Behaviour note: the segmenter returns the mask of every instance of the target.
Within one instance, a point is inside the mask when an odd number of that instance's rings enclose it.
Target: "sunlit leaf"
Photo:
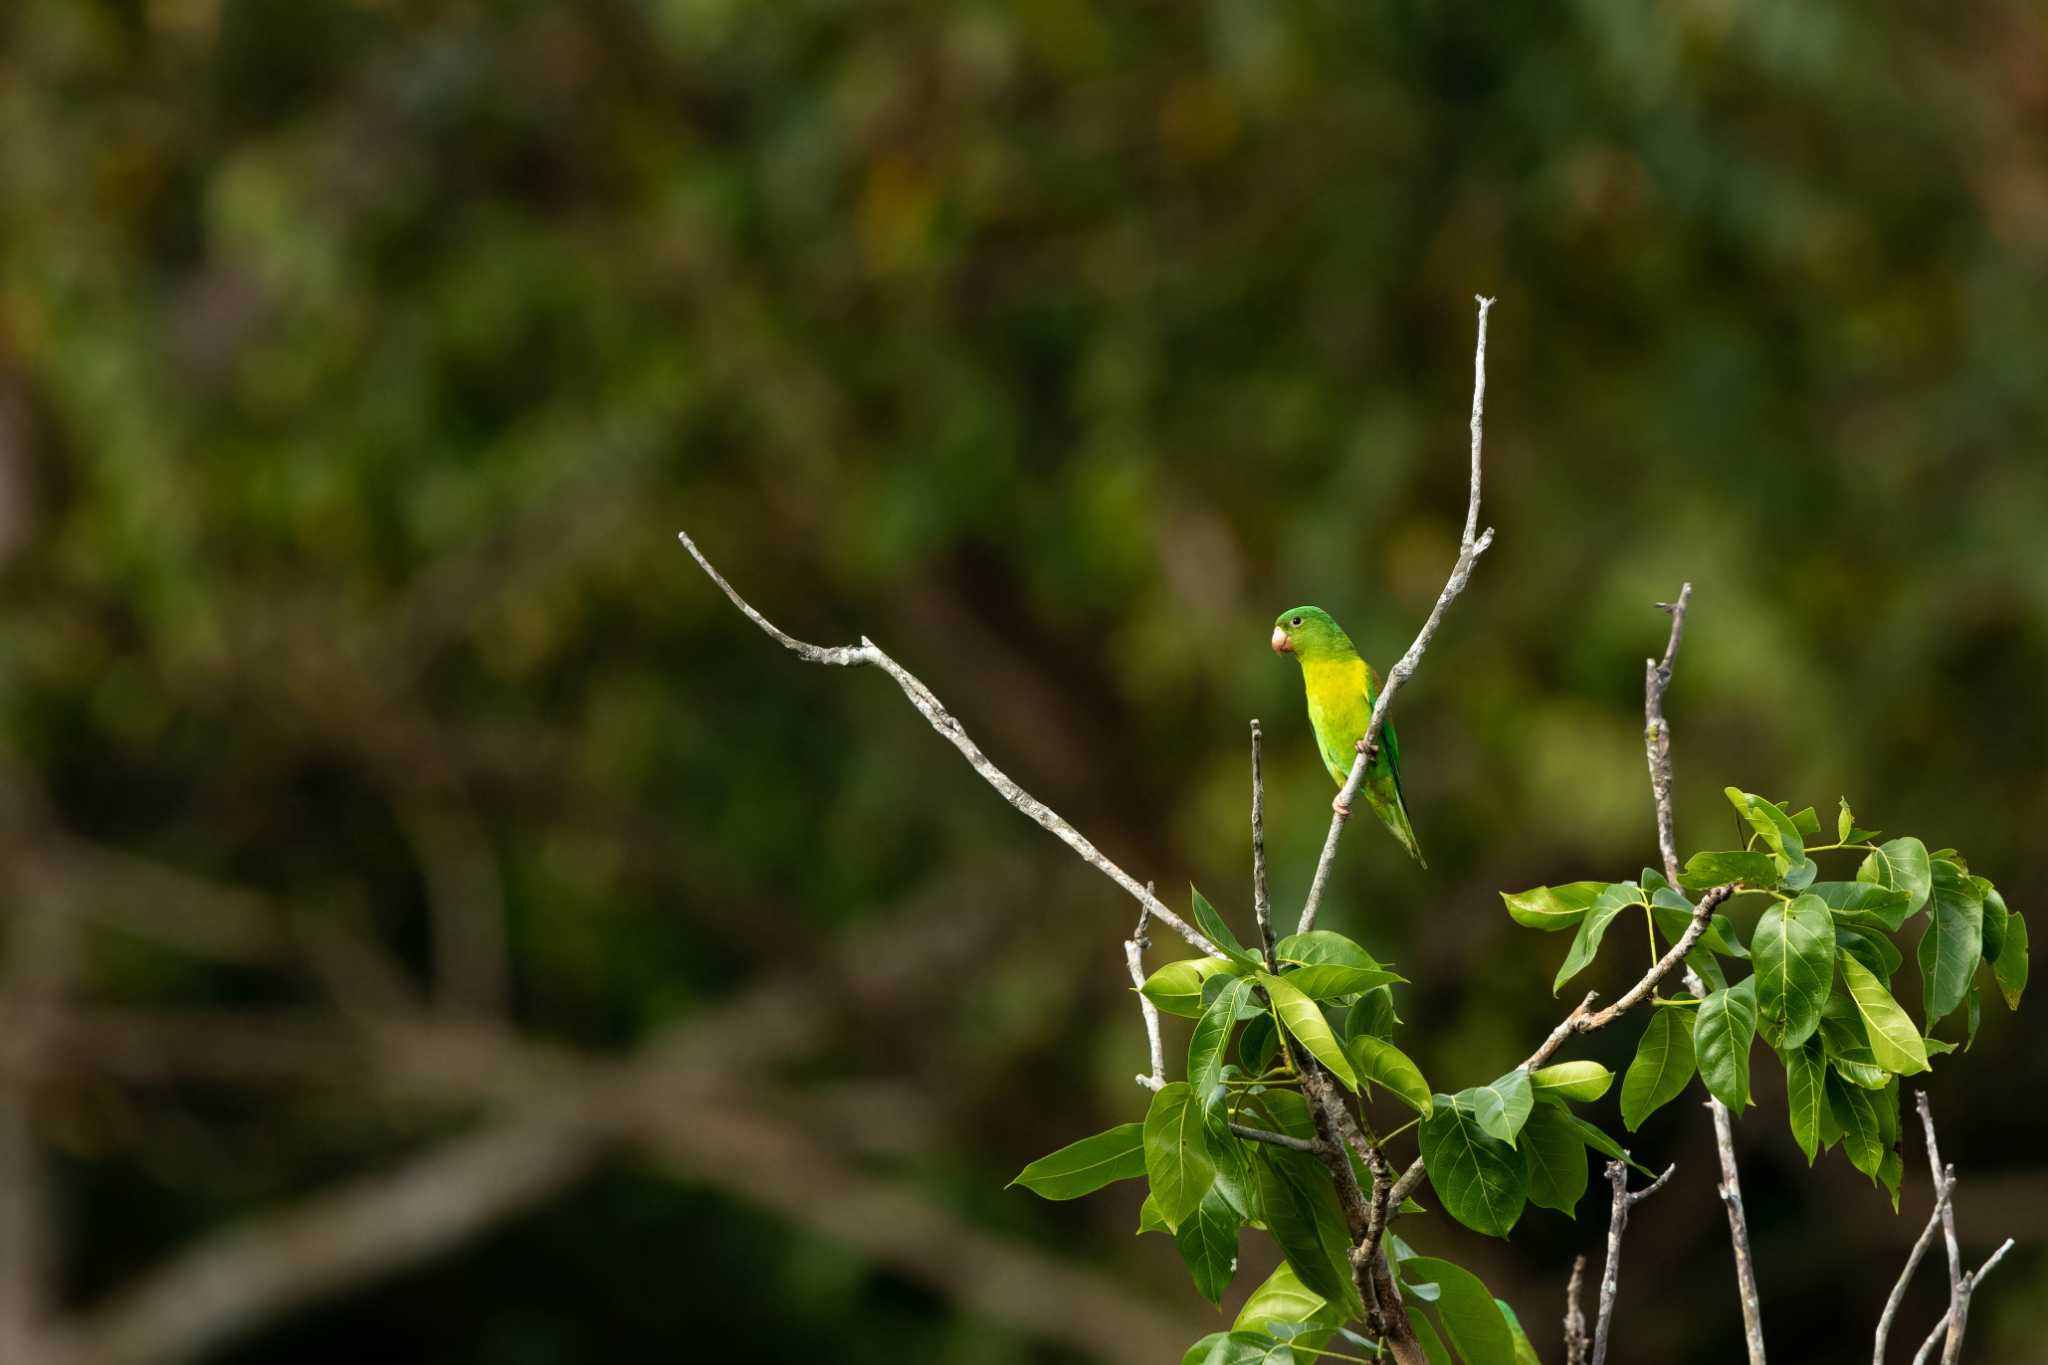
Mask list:
[[[1677,1008],[1659,1008],[1653,1010],[1623,1082],[1620,1104],[1624,1125],[1633,1132],[1650,1114],[1682,1092],[1696,1071],[1693,1010]]]
[[[1708,1091],[1738,1115],[1750,1102],[1750,1053],[1756,1029],[1756,977],[1750,977],[1738,984],[1710,994],[1698,1008],[1693,1038],[1700,1076]]]
[[[1136,1178],[1146,1174],[1143,1125],[1134,1121],[1080,1140],[1028,1164],[1012,1182],[1050,1200],[1066,1200],[1083,1196],[1118,1180]]]
[[[1782,1048],[1796,1047],[1815,1031],[1832,981],[1836,945],[1830,911],[1818,897],[1805,893],[1786,904],[1773,904],[1759,920],[1751,941],[1757,1011],[1757,1027],[1769,1044]]]
[[[1412,1061],[1390,1042],[1367,1034],[1352,1037],[1346,1045],[1346,1051],[1358,1075],[1364,1080],[1382,1086],[1424,1117],[1428,1117],[1432,1110],[1431,1092],[1422,1074]]]
[[[1578,1060],[1545,1066],[1529,1074],[1530,1085],[1538,1095],[1553,1094],[1560,1098],[1578,1102],[1590,1102],[1599,1100],[1613,1084],[1613,1072],[1598,1063],[1587,1060]]]
[[[1357,1077],[1329,1025],[1319,1005],[1288,982],[1286,978],[1260,972],[1256,978],[1266,991],[1280,1025],[1348,1088],[1354,1090],[1358,1088]]]
[[[1594,900],[1607,884],[1594,881],[1581,881],[1554,887],[1543,886],[1517,893],[1501,893],[1511,918],[1523,926],[1549,932],[1571,928],[1578,924]]]
[[[1172,1082],[1154,1094],[1143,1128],[1145,1169],[1162,1220],[1177,1233],[1182,1222],[1193,1213],[1215,1180],[1216,1168],[1209,1151],[1199,1100],[1186,1082]]]
[[[1895,1074],[1911,1074],[1929,1069],[1928,1058],[1919,1032],[1879,979],[1853,957],[1846,956],[1839,959],[1843,980],[1863,1025],[1867,1041],[1876,1065]]]

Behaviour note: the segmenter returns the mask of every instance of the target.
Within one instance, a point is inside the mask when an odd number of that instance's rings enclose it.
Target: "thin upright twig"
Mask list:
[[[1670,729],[1662,708],[1682,638],[1693,585],[1687,582],[1674,602],[1658,605],[1671,615],[1671,630],[1662,660],[1646,660],[1645,691],[1645,732],[1646,754],[1656,816],[1659,849],[1668,882],[1676,888],[1679,878],[1673,804]],[[1734,1146],[1731,1116],[1718,1097],[1707,1100],[1716,1134],[1716,1150],[1722,1174],[1719,1190],[1729,1222],[1749,1365],[1766,1365],[1761,1309]],[[1697,974],[1688,967],[1685,978],[1694,995],[1704,995],[1704,987]]]
[[[1563,1331],[1567,1365],[1586,1365],[1589,1342],[1581,1301],[1586,1258],[1581,1255],[1575,1257],[1567,1289],[1567,1300]]]
[[[1952,1197],[1954,1177],[1953,1165],[1945,1168],[1936,1178],[1934,1207],[1926,1225],[1910,1252],[1903,1269],[1889,1296],[1876,1327],[1874,1341],[1873,1365],[1883,1365],[1891,1328],[1912,1277],[1930,1246]]]
[[[1940,1204],[1941,1218],[1949,1270],[1949,1309],[1943,1320],[1944,1326],[1955,1322],[1963,1296],[1964,1275],[1951,1200]],[[1922,1089],[1915,1094],[1916,1107],[1922,1122],[1930,1173],[1939,1195],[1943,1187],[1943,1168],[1940,1158],[1938,1140],[1927,1093]]]
[[[1124,942],[1124,952],[1129,974],[1139,1003],[1148,1041],[1151,1067],[1149,1075],[1141,1073],[1134,1078],[1138,1084],[1156,1092],[1165,1086],[1164,1056],[1159,1012],[1151,999],[1143,994],[1145,976],[1141,955],[1150,945],[1146,929],[1150,911],[1142,909],[1132,936]]]
[[[1251,813],[1254,911],[1261,938],[1263,953],[1269,971],[1278,972],[1264,845],[1263,790],[1261,767],[1261,729],[1259,721],[1255,718],[1250,721],[1252,790]]]
[[[888,674],[931,727],[955,747],[975,771],[1011,805],[1058,838],[1086,862],[1115,882],[1156,918],[1205,954],[1217,954],[1216,946],[1157,899],[1147,888],[1105,855],[1056,812],[1032,796],[989,759],[928,687],[864,636],[856,646],[818,646],[786,634],[755,609],[721,575],[686,532],[678,532],[678,540],[739,611],[773,639],[808,662],[831,666],[874,666]]]
[[[1299,923],[1299,932],[1312,931],[1341,834],[1366,772],[1375,757],[1392,698],[1413,673],[1434,636],[1450,603],[1464,590],[1477,559],[1492,543],[1494,532],[1490,527],[1481,532],[1478,525],[1481,490],[1485,362],[1489,310],[1496,300],[1476,295],[1478,319],[1470,425],[1471,459],[1468,507],[1457,560],[1443,589],[1413,643],[1387,673],[1374,704],[1367,730],[1358,744],[1358,755],[1340,794]]]
[[[1618,1285],[1618,1274],[1621,1245],[1629,1214],[1634,1205],[1656,1193],[1672,1176],[1676,1165],[1670,1166],[1650,1184],[1638,1191],[1630,1192],[1627,1188],[1627,1167],[1622,1161],[1610,1161],[1606,1169],[1612,1190],[1611,1217],[1596,1322],[1591,1351],[1591,1365],[1605,1365],[1610,1335],[1610,1326]]]

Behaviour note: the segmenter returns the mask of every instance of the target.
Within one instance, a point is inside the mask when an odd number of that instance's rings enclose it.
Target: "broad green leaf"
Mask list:
[[[1910,914],[1912,908],[1906,892],[1867,881],[1830,881],[1811,884],[1806,893],[1820,898],[1834,913],[1838,921],[1896,931]]]
[[[1907,898],[1906,912],[1899,922],[1917,912],[1927,902],[1932,889],[1931,861],[1924,845],[1919,839],[1908,836],[1891,840],[1873,849],[1859,866],[1856,880],[1903,892]]]
[[[1332,964],[1319,964],[1295,968],[1286,972],[1285,981],[1313,1000],[1326,1001],[1357,995],[1383,985],[1405,982],[1405,978],[1384,969],[1355,967]]]
[[[1985,962],[1995,965],[2003,946],[2009,913],[2002,896],[1988,880],[1976,876],[1973,881],[1979,892],[1983,907],[1983,957]]]
[[[1329,1301],[1304,1285],[1291,1266],[1283,1261],[1247,1299],[1233,1325],[1234,1330],[1270,1331],[1277,1324],[1306,1323],[1313,1327],[1333,1330],[1343,1324]]]
[[[1441,1092],[1433,1097],[1433,1113],[1421,1123],[1418,1136],[1426,1171],[1446,1211],[1466,1226],[1488,1235],[1505,1237],[1519,1219],[1527,1198],[1527,1170],[1520,1152],[1485,1132],[1469,1105]]]
[[[1345,1019],[1345,1037],[1372,1036],[1390,1039],[1394,1028],[1401,1021],[1395,1011],[1391,986],[1376,988],[1363,994],[1352,1006]]]
[[[1541,1365],[1540,1360],[1512,1308],[1505,1300],[1496,1299],[1496,1302],[1513,1336],[1515,1365]]]
[[[1726,883],[1738,883],[1748,887],[1766,889],[1776,886],[1779,879],[1777,862],[1770,854],[1743,850],[1696,853],[1689,858],[1680,876],[1680,887],[1698,893]]]
[[[1404,1310],[1429,1365],[1453,1365],[1450,1355],[1427,1317],[1415,1306],[1407,1305]]]
[[[1879,1123],[1871,1092],[1848,1083],[1830,1070],[1825,1078],[1825,1095],[1832,1114],[1842,1131],[1844,1149],[1855,1169],[1874,1178],[1882,1162],[1885,1148],[1879,1130]]]
[[[2027,925],[2022,916],[2016,912],[2010,914],[2007,922],[2005,940],[1994,973],[1999,988],[2010,1009],[2016,1010],[2027,983],[2029,967]]]
[[[1212,974],[1203,984],[1203,1008],[1205,1014],[1220,994],[1237,982],[1253,980],[1251,976],[1236,970],[1233,963],[1233,970]],[[1248,992],[1240,996],[1235,1012],[1237,1022],[1246,1022],[1267,1013],[1266,1003],[1254,993]]]
[[[1838,923],[1834,934],[1838,952],[1852,955],[1888,984],[1902,964],[1903,956],[1889,938],[1879,930],[1850,927]]]
[[[1708,1090],[1734,1113],[1740,1114],[1750,1102],[1750,1053],[1756,1029],[1756,977],[1751,977],[1736,985],[1710,994],[1699,1006],[1695,1023],[1694,1042],[1700,1075]]]
[[[1217,972],[1227,970],[1231,964],[1222,956],[1171,961],[1154,971],[1141,987],[1141,993],[1162,1011],[1188,1018],[1199,1018],[1204,1009],[1203,986],[1207,978]]]
[[[1196,1342],[1183,1357],[1182,1365],[1295,1365],[1297,1356],[1285,1343],[1266,1333],[1233,1331],[1229,1333],[1213,1333]]]
[[[1176,1245],[1190,1272],[1198,1292],[1211,1303],[1217,1305],[1234,1274],[1237,1263],[1238,1233],[1243,1219],[1218,1188],[1212,1186],[1193,1213],[1183,1221],[1175,1234]]]
[[[1202,934],[1209,938],[1226,957],[1247,968],[1256,969],[1263,965],[1257,956],[1244,947],[1225,920],[1198,890],[1190,886],[1193,916]]]
[[[1263,1219],[1302,1284],[1331,1303],[1344,1305],[1347,1311],[1358,1303],[1348,1261],[1349,1235],[1330,1180],[1318,1161],[1303,1154],[1263,1147],[1254,1161]]]
[[[1613,1081],[1613,1073],[1598,1063],[1583,1059],[1543,1067],[1529,1074],[1529,1084],[1539,1095],[1550,1094],[1566,1100],[1585,1102],[1597,1101],[1608,1091]]]
[[[1183,1221],[1192,1215],[1215,1180],[1216,1168],[1209,1151],[1199,1100],[1186,1082],[1172,1082],[1154,1094],[1144,1125],[1145,1170],[1162,1220],[1177,1233]]]
[[[1298,1092],[1287,1090],[1269,1090],[1260,1095],[1258,1102],[1260,1112],[1271,1119],[1274,1130],[1296,1137],[1307,1139],[1315,1137],[1315,1127],[1306,1102]]]
[[[1202,1096],[1202,1115],[1209,1153],[1216,1167],[1216,1178],[1211,1192],[1219,1195],[1245,1221],[1256,1216],[1256,1196],[1244,1144],[1229,1131],[1232,1114],[1230,1087],[1219,1084]]]
[[[1787,811],[1794,826],[1803,839],[1810,840],[1818,839],[1820,828],[1819,818],[1814,807],[1810,806],[1796,812],[1789,812],[1789,802],[1776,803],[1782,811]]]
[[[1459,1099],[1468,1100],[1482,1130],[1514,1147],[1516,1137],[1532,1111],[1533,1093],[1527,1071],[1518,1068],[1488,1084],[1460,1091]]]
[[[1198,1021],[1191,1035],[1187,1060],[1187,1079],[1197,1096],[1207,1096],[1220,1078],[1227,1049],[1235,1029],[1240,1005],[1250,998],[1254,983],[1250,977],[1236,977],[1228,980]]]
[[[1438,1319],[1453,1348],[1468,1365],[1514,1365],[1513,1337],[1489,1289],[1472,1273],[1442,1258],[1417,1256],[1404,1263],[1402,1273],[1412,1281],[1437,1284],[1440,1292],[1436,1305]]]
[[[1776,856],[1779,881],[1789,889],[1798,889],[1812,882],[1817,870],[1805,853],[1803,837],[1791,817],[1779,806],[1758,796],[1729,786],[1724,792],[1739,814],[1744,816],[1769,850]]]
[[[1171,1236],[1173,1231],[1168,1228],[1159,1213],[1156,1200],[1148,1193],[1141,1205],[1137,1230],[1137,1236],[1149,1233],[1164,1233]]]
[[[1724,915],[1717,914],[1712,917],[1706,930],[1697,941],[1696,950],[1743,959],[1750,958],[1750,950],[1742,945],[1731,921]],[[1690,905],[1671,905],[1653,901],[1652,913],[1663,940],[1671,945],[1677,943],[1689,929],[1694,911]],[[1675,893],[1663,892],[1659,895],[1675,897]]]
[[[1615,1160],[1621,1161],[1641,1174],[1654,1178],[1656,1174],[1633,1159],[1629,1152],[1598,1126],[1568,1111],[1561,1111],[1580,1135],[1587,1146]]]
[[[1624,1125],[1633,1133],[1649,1115],[1682,1092],[1696,1071],[1693,1010],[1676,1008],[1653,1008],[1651,1016],[1623,1081],[1620,1104]]]
[[[1826,1102],[1824,1088],[1828,1070],[1822,1040],[1816,1032],[1797,1047],[1779,1050],[1786,1072],[1789,1123],[1795,1140],[1811,1167],[1819,1148],[1823,1126],[1821,1121]]]
[[[1363,1080],[1380,1085],[1426,1118],[1432,1113],[1431,1092],[1422,1074],[1412,1061],[1390,1042],[1367,1034],[1352,1037],[1345,1048],[1356,1072]]]
[[[1921,945],[1924,1002],[1928,1027],[1961,1006],[1982,955],[1983,902],[1976,884],[1954,863],[1945,859],[1934,862],[1932,873],[1932,914]]]
[[[1118,1180],[1136,1178],[1146,1174],[1142,1124],[1132,1122],[1080,1140],[1028,1164],[1012,1182],[1050,1200],[1066,1200],[1083,1196]]]
[[[1270,1014],[1263,1014],[1246,1024],[1238,1039],[1238,1054],[1247,1071],[1254,1076],[1263,1075],[1270,1069],[1278,1055],[1278,1039],[1277,1028]]]
[[[1348,1088],[1355,1091],[1358,1087],[1357,1077],[1319,1006],[1284,978],[1260,971],[1256,977],[1266,991],[1276,1016],[1288,1033],[1292,1036]]]
[[[1581,881],[1555,887],[1541,886],[1519,893],[1501,893],[1511,919],[1523,926],[1548,932],[1554,932],[1574,927],[1584,916],[1588,908],[1607,884],[1593,881]]]
[[[1797,1047],[1815,1031],[1832,982],[1836,946],[1831,915],[1826,905],[1817,896],[1802,894],[1787,904],[1773,904],[1759,920],[1751,942],[1757,1009],[1757,1027],[1769,1044],[1781,1048]]]
[[[1383,965],[1373,958],[1362,946],[1342,934],[1326,930],[1314,930],[1285,936],[1276,943],[1275,956],[1280,963],[1300,966],[1329,965],[1378,970]]]
[[[1561,1107],[1539,1104],[1524,1127],[1519,1145],[1526,1161],[1529,1202],[1574,1216],[1576,1206],[1588,1186],[1588,1167],[1584,1140]]]
[[[1839,811],[1837,825],[1837,842],[1847,842],[1854,827],[1854,817],[1845,796],[1839,799]]]
[[[1895,1074],[1911,1074],[1930,1069],[1927,1055],[1919,1032],[1879,979],[1853,957],[1842,957],[1839,961],[1845,985],[1863,1025],[1870,1050],[1876,1065]]]
[[[1591,963],[1610,924],[1621,911],[1632,906],[1648,905],[1647,899],[1640,886],[1632,883],[1613,883],[1604,888],[1591,904],[1579,926],[1578,932],[1554,981],[1553,994],[1557,993],[1565,983]]]

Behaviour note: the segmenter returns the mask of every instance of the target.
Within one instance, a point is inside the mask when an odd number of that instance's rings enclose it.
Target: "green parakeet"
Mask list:
[[[1358,654],[1350,639],[1328,614],[1315,606],[1301,606],[1282,614],[1275,622],[1270,645],[1276,653],[1295,655],[1302,669],[1309,715],[1324,764],[1341,789],[1359,755],[1356,747],[1367,731],[1381,678]],[[1418,863],[1426,867],[1403,803],[1400,779],[1398,743],[1391,722],[1382,728],[1377,757],[1363,779],[1366,803]]]

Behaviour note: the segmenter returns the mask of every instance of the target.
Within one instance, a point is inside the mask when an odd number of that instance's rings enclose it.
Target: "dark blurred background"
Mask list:
[[[781,626],[831,644],[870,635],[933,686],[995,759],[1178,906],[1191,879],[1245,926],[1249,717],[1264,718],[1277,898],[1298,906],[1329,814],[1293,668],[1265,648],[1272,616],[1303,600],[1329,607],[1382,668],[1406,645],[1442,583],[1463,521],[1474,293],[1494,294],[1485,519],[1499,535],[1397,710],[1425,874],[1370,825],[1349,837],[1325,920],[1404,966],[1409,1048],[1440,1088],[1497,1075],[1561,1014],[1546,988],[1566,942],[1511,926],[1495,893],[1551,880],[1629,878],[1656,856],[1641,746],[1641,666],[1667,628],[1652,602],[1697,585],[1674,690],[1681,851],[1729,843],[1728,783],[1957,847],[2039,926],[2047,807],[2048,24],[2031,4],[1674,3],[994,2],[15,0],[0,9],[0,867],[7,926],[0,1158],[0,1357],[26,1362],[1116,1361],[1164,1360],[1216,1325],[1163,1237],[1134,1238],[1135,1190],[1054,1206],[1002,1186],[1028,1158],[1142,1112],[1143,1043],[1120,952],[1132,903],[987,790],[880,674],[805,666],[738,617],[675,544],[681,527]],[[1856,1360],[1930,1200],[1916,1140],[1901,1214],[1837,1153],[1807,1172],[1764,1064],[1739,1138],[1774,1359]],[[1930,1081],[1970,1258],[2021,1240],[1972,1313],[1971,1359],[2041,1360],[2048,1206],[2040,1026],[1993,1006],[1977,1044]],[[1616,1330],[1623,1359],[1720,1362],[1740,1355],[1740,1329],[1705,1112],[1680,1103],[1633,1141],[1678,1178],[1633,1224]],[[1566,1269],[1605,1237],[1593,1196],[1574,1222],[1534,1209],[1506,1245],[1424,1218],[1403,1232],[1480,1270],[1554,1361]],[[1941,1307],[1929,1266],[1896,1333],[1909,1351]],[[1580,1052],[1620,1067],[1639,1030],[1625,1023]],[[1273,1259],[1249,1236],[1231,1309]]]

